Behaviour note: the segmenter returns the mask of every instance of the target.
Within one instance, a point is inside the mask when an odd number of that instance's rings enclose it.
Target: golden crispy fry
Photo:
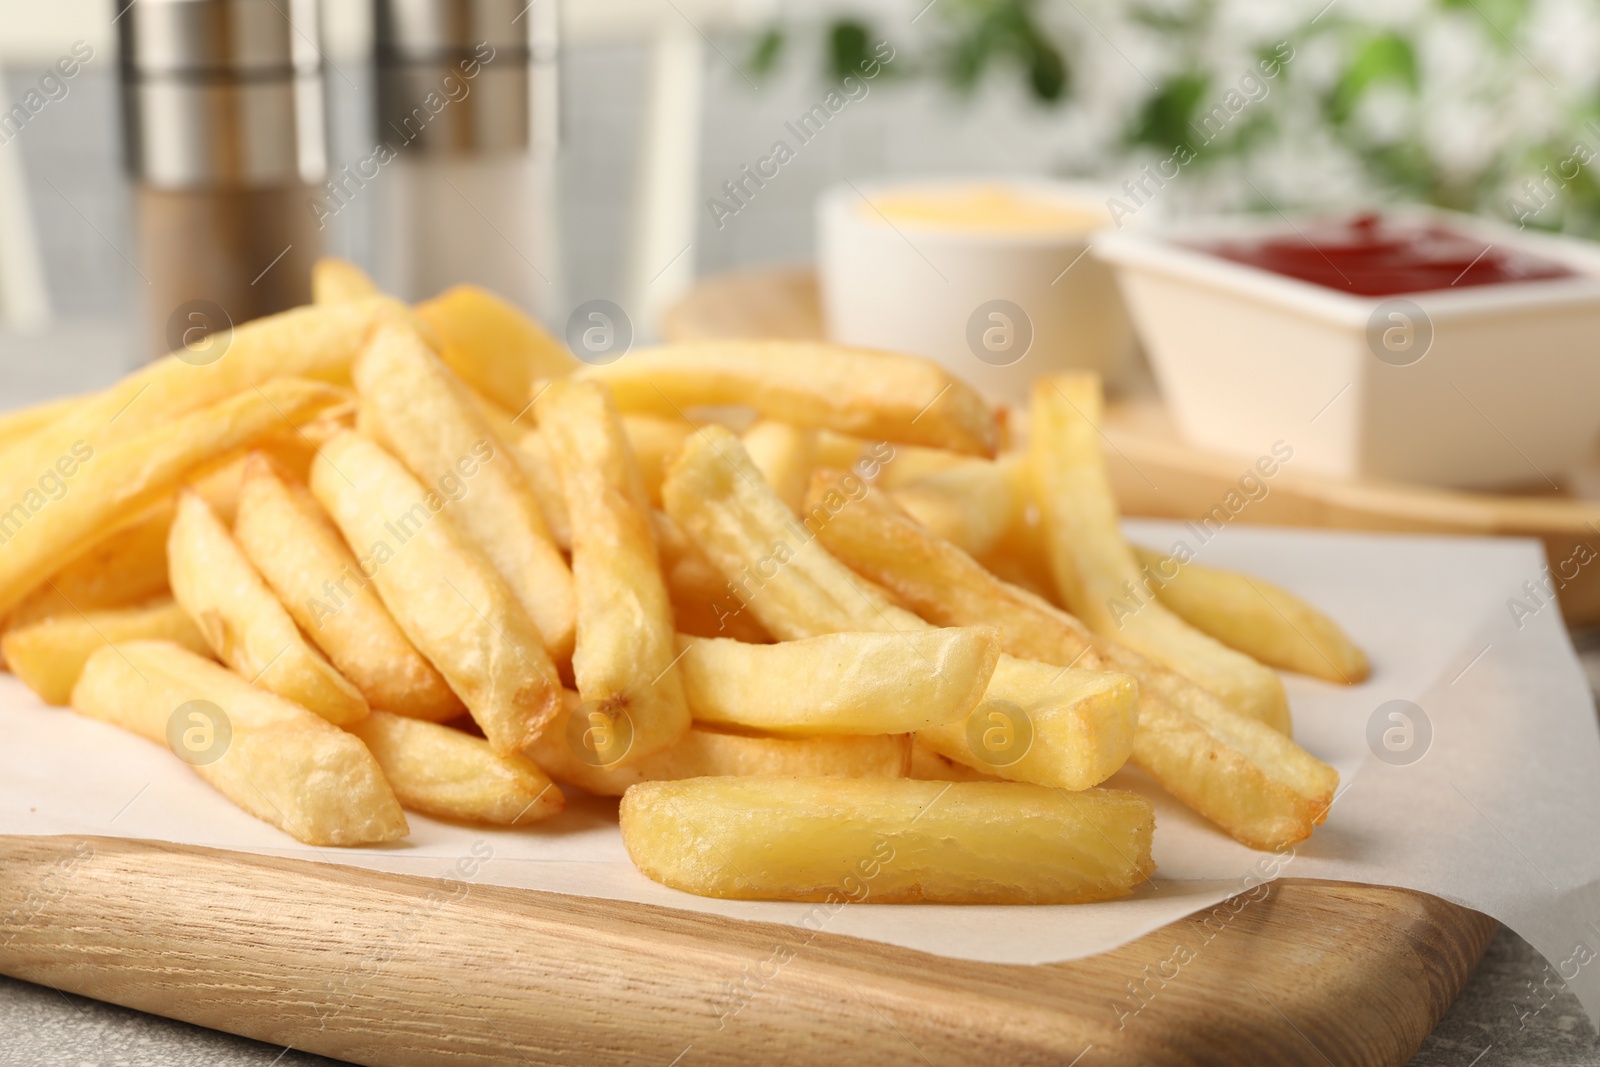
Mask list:
[[[654,542],[650,506],[619,419],[604,388],[591,382],[553,381],[535,403],[541,429],[562,480],[571,523],[573,572],[577,594],[578,641],[572,668],[582,700],[631,719],[632,743],[627,759],[636,760],[670,746],[688,730],[690,718],[676,664],[678,656],[672,611]]]
[[[923,525],[973,556],[983,556],[997,545],[1013,525],[1021,521],[1027,499],[1025,482],[1027,477],[1026,457],[1020,453],[1007,453],[994,461],[969,459],[900,486],[892,495],[897,504]]]
[[[634,456],[649,500],[656,505],[660,505],[660,488],[667,464],[675,457],[685,438],[695,431],[695,427],[680,417],[665,418],[646,414],[630,414],[622,416],[622,425]]]
[[[797,521],[756,472],[735,436],[718,427],[709,427],[686,442],[663,487],[666,508],[731,583],[737,595],[775,637],[792,639],[842,631],[917,631],[930,624],[900,608],[829,555],[808,526]],[[1137,690],[1132,680],[1119,674],[1064,670],[1001,656],[978,710],[984,722],[998,712],[1031,734],[1022,756],[973,751],[962,725],[935,727],[919,738],[945,755],[971,762],[1000,776],[1071,789],[1089,788],[1118,770],[1130,754],[1137,711]],[[807,512],[806,524],[822,524],[858,502],[849,495],[835,493]],[[1000,767],[990,761],[1011,760]]]
[[[542,640],[554,660],[566,660],[573,650],[575,605],[572,575],[550,536],[532,491],[508,446],[496,435],[467,391],[406,322],[380,323],[354,367],[354,378],[362,398],[363,420],[370,413],[381,428],[383,440],[419,480],[447,498],[446,512],[455,528],[495,567],[539,629]]]
[[[362,572],[357,561],[317,503],[302,486],[286,482],[264,455],[255,455],[246,468],[233,535],[246,556],[271,587],[294,621],[373,707],[418,719],[446,721],[464,713],[466,708],[430,663],[410,644]]]
[[[1161,603],[1198,630],[1265,664],[1346,685],[1366,681],[1371,669],[1366,656],[1327,615],[1277,585],[1237,572],[1171,560],[1163,554],[1134,546],[1139,564],[1156,576],[1156,595]]]
[[[83,552],[25,595],[6,619],[6,626],[15,628],[60,615],[133,606],[168,593],[166,542],[175,508],[175,497],[148,507],[128,519],[110,526],[88,550]]]
[[[872,903],[1071,904],[1124,897],[1154,870],[1150,852],[1155,817],[1148,801],[1128,791],[1095,789],[1076,794],[1015,783],[819,778],[699,778],[686,781],[644,783],[630,788],[619,807],[623,840],[634,863],[651,879],[694,894],[723,898]]]
[[[1097,377],[1065,375],[1041,380],[1033,386],[1031,412],[1032,472],[1045,525],[1056,584],[1067,606],[1096,632],[1113,637],[1211,691],[1235,711],[1289,734],[1290,714],[1282,681],[1268,668],[1191,627],[1155,599],[1143,581],[1138,562],[1122,537],[1096,430],[1102,401]]]
[[[404,808],[439,818],[503,826],[531,824],[564,811],[564,796],[539,767],[522,755],[496,756],[484,740],[449,727],[375,710],[369,717],[348,728],[366,744]]]
[[[312,300],[315,305],[337,304],[381,295],[381,291],[373,281],[360,267],[349,261],[338,257],[322,256],[317,259],[312,268]]]
[[[742,436],[742,441],[753,463],[766,479],[782,501],[796,513],[800,511],[815,462],[817,432],[768,418],[753,425]]]
[[[0,498],[0,613],[10,610],[62,561],[69,561],[92,547],[107,529],[172,492],[190,471],[211,458],[253,442],[274,431],[306,421],[343,395],[330,387],[299,379],[280,379],[179,418],[114,446],[97,449],[81,439],[44,463],[45,479],[38,468],[28,468],[27,487],[13,496]]]
[[[241,809],[312,845],[354,845],[395,840],[409,833],[405,818],[376,761],[358,739],[294,703],[260,689],[213,662],[168,642],[135,641],[102,648],[89,659],[71,695],[72,708],[87,716],[107,722],[169,747],[203,778]]]
[[[181,495],[168,543],[169,577],[175,599],[191,617],[216,656],[250,682],[296,703],[340,726],[365,718],[369,710],[366,700],[302,635],[291,617],[253,568],[227,530],[199,497],[189,493]]]
[[[1337,786],[1337,773],[1270,727],[1230,711],[1208,692],[1111,639],[1094,635],[1076,619],[1029,593],[1001,581],[953,545],[941,540],[893,507],[876,490],[856,507],[841,512],[822,530],[821,539],[835,555],[928,620],[943,625],[985,625],[1001,628],[1006,652],[1031,660],[1090,668],[1108,667],[1137,679],[1140,689],[1139,721],[1131,759],[1161,782],[1173,795],[1252,848],[1279,848],[1304,839],[1323,821]],[[811,491],[816,498],[841,479],[838,472],[818,472]]]
[[[92,653],[109,644],[137,640],[167,640],[200,654],[211,655],[207,643],[183,609],[168,598],[135,607],[71,613],[44,619],[22,628],[8,630],[0,642],[9,669],[34,692],[49,704],[64,705],[69,701],[72,688]]]
[[[794,776],[827,775],[846,777],[904,777],[910,761],[910,738],[906,735],[771,737],[729,733],[694,725],[672,746],[637,760],[627,759],[625,737],[617,733],[619,722],[590,703],[579,704],[577,694],[568,693],[568,705],[556,727],[544,733],[526,753],[553,778],[596,795],[618,796],[637,782],[715,776],[779,775]],[[619,752],[610,763],[603,763],[609,752]]]
[[[384,604],[409,641],[436,667],[467,707],[498,756],[514,753],[530,742],[560,710],[560,689],[555,667],[534,626],[498,573],[464,541],[443,513],[444,501],[418,484],[398,461],[360,434],[346,432],[324,446],[312,468],[311,490],[353,549],[362,572],[369,575]]]
[[[933,363],[911,356],[810,342],[746,341],[686,344],[634,351],[618,362],[582,370],[579,375],[609,384],[621,409],[673,416],[702,405],[745,405],[769,418],[881,440],[928,445],[966,453],[993,456],[1000,434],[994,415],[977,393]]]
[[[71,396],[34,404],[0,414],[0,451],[25,438],[40,429],[59,421],[70,412],[91,398],[82,396]]]
[[[564,347],[532,319],[504,300],[475,286],[461,285],[417,306],[417,314],[439,337],[441,358],[470,386],[513,414],[521,411],[533,397],[532,386],[537,379],[562,377],[581,365]]]
[[[654,509],[651,517],[664,579],[667,585],[677,630],[697,637],[723,637],[754,644],[771,642],[771,636],[731,592],[727,581],[669,515]]]
[[[538,502],[541,513],[556,545],[569,553],[571,549],[571,526],[559,473],[556,469],[544,435],[534,430],[521,436],[513,448],[513,454]]]
[[[692,716],[700,722],[779,735],[858,735],[910,733],[924,728],[964,720],[982,698],[999,654],[999,632],[988,628],[946,628],[898,634],[868,632],[831,634],[775,644],[747,644],[732,640],[680,636],[680,673]]]

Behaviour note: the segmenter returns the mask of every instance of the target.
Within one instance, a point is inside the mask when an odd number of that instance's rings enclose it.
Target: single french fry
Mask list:
[[[1069,904],[1115,899],[1127,895],[1155,869],[1150,852],[1155,817],[1148,801],[1129,791],[1098,789],[1074,793],[1009,782],[929,782],[913,780],[762,777],[642,783],[627,790],[619,810],[624,843],[633,862],[653,881],[700,895],[720,898],[873,903]]]
[[[831,556],[807,526],[798,521],[759,476],[734,435],[716,426],[687,440],[662,489],[667,510],[727,578],[742,601],[775,637],[789,640],[840,631],[912,632],[930,627],[921,618],[897,606]],[[1001,656],[975,716],[1004,715],[1012,726],[1028,733],[1024,754],[973,751],[962,724],[934,727],[918,738],[948,757],[974,761],[980,769],[1008,778],[1070,789],[1084,789],[1099,783],[1122,766],[1131,751],[1137,711],[1137,689],[1131,678],[1113,673],[1065,670]],[[853,505],[851,498],[840,496],[838,502],[828,499],[816,523]]]
[[[69,701],[72,689],[90,655],[109,644],[135,640],[167,640],[205,656],[212,654],[206,642],[185,611],[168,597],[141,606],[69,613],[47,618],[23,627],[8,630],[0,642],[8,668],[35,693],[50,704],[63,705]]]
[[[461,285],[417,306],[417,315],[431,327],[439,338],[441,358],[470,386],[507,410],[519,413],[533,397],[532,385],[537,380],[564,376],[582,365],[559,342],[531,318],[501,298],[475,286]]]
[[[539,423],[562,481],[571,522],[573,575],[577,598],[577,646],[572,659],[578,693],[611,714],[630,716],[633,739],[628,759],[638,759],[672,745],[689,727],[690,718],[676,664],[678,656],[672,612],[652,532],[650,506],[618,416],[604,388],[591,382],[553,381],[535,403]]]
[[[793,776],[902,777],[909,769],[910,739],[907,735],[772,737],[722,732],[711,727],[694,725],[670,747],[636,760],[628,759],[626,736],[617,734],[621,722],[592,703],[580,703],[577,694],[568,692],[567,706],[556,726],[542,735],[526,753],[553,778],[599,796],[619,796],[637,782],[713,776],[783,775]]]
[[[371,715],[347,728],[366,744],[404,808],[443,819],[502,826],[525,825],[553,816],[564,809],[564,795],[537,765],[523,755],[496,756],[484,740],[450,727],[375,710]]]
[[[620,410],[671,416],[702,405],[744,405],[767,417],[806,427],[824,428],[876,440],[926,445],[992,457],[999,443],[999,428],[993,413],[977,393],[934,363],[912,356],[812,342],[766,341],[690,343],[637,350],[615,363],[581,370],[579,376],[610,385]]]
[[[871,632],[830,634],[775,644],[748,644],[728,639],[706,639],[680,635],[680,673],[691,713],[698,722],[779,735],[861,735],[911,733],[922,729],[963,720],[981,700],[998,660],[1000,634],[987,628],[944,628],[901,634]]]
[[[1134,546],[1135,555],[1143,569],[1153,574],[1156,596],[1162,604],[1198,630],[1267,665],[1347,685],[1366,681],[1371,669],[1366,656],[1327,615],[1275,584],[1240,573],[1190,562],[1182,563],[1156,552]]]
[[[314,304],[323,305],[343,303],[381,295],[381,291],[369,275],[354,263],[338,257],[322,256],[314,262],[311,275],[312,299]]]
[[[742,442],[753,463],[785,504],[796,513],[800,512],[815,461],[817,431],[766,418],[750,427],[742,436]]]
[[[1156,600],[1144,583],[1139,564],[1120,532],[1116,505],[1110,490],[1097,430],[1102,400],[1098,379],[1091,375],[1062,375],[1035,382],[1031,396],[1032,473],[1045,527],[1056,584],[1067,606],[1096,632],[1113,637],[1146,656],[1186,676],[1243,715],[1260,720],[1286,734],[1292,729],[1284,684],[1270,669],[1195,629]]]
[[[571,546],[571,525],[559,473],[555,467],[545,438],[536,429],[523,435],[513,447],[513,456],[517,461],[535,497],[555,544],[570,554]]]
[[[13,609],[59,561],[69,561],[91,548],[107,529],[172,493],[191,470],[212,458],[252,443],[279,429],[301,424],[343,396],[342,392],[322,384],[298,379],[278,379],[167,423],[114,446],[96,450],[81,440],[57,461],[55,456],[45,465],[61,488],[53,500],[34,485],[13,497],[0,496],[0,613]],[[41,478],[35,468],[29,475],[29,481]]]
[[[837,514],[819,535],[830,551],[860,574],[881,585],[928,621],[941,625],[982,625],[1000,628],[1007,653],[1040,662],[1117,670],[1139,682],[1139,717],[1131,760],[1153,775],[1169,792],[1248,846],[1279,849],[1306,838],[1325,817],[1338,784],[1337,772],[1270,727],[1229,710],[1209,692],[1111,639],[1093,634],[1081,622],[1031,593],[1001,581],[954,545],[942,540],[890,504],[876,490],[856,506]],[[810,494],[815,499],[842,478],[836,471],[816,475]]]
[[[443,722],[465,713],[464,705],[433,666],[409,643],[323,510],[303,487],[285,480],[265,455],[254,455],[246,467],[234,529],[234,539],[304,633],[318,646],[342,675],[361,692],[370,706],[412,718]]]
[[[241,809],[308,844],[342,846],[389,841],[404,837],[409,831],[400,806],[373,757],[358,739],[291,701],[255,687],[222,666],[167,641],[133,641],[104,647],[91,656],[71,694],[72,709],[169,747],[211,785]]]
[[[497,436],[465,388],[408,323],[397,321],[380,324],[354,367],[354,378],[362,399],[363,419],[370,407],[388,445],[417,478],[447,500],[445,510],[456,530],[494,566],[539,630],[543,644],[554,660],[566,660],[573,650],[575,605],[572,575],[551,538],[536,499],[508,446]]]
[[[365,718],[370,708],[364,698],[304,637],[287,612],[204,501],[192,493],[181,495],[168,543],[169,577],[175,599],[191,617],[217,657],[250,682],[296,703],[340,726]]]
[[[369,575],[382,601],[409,641],[431,662],[464,703],[498,756],[522,750],[560,711],[560,687],[556,669],[534,626],[498,573],[452,527],[441,498],[424,490],[398,460],[358,433],[345,432],[324,445],[312,467],[310,489],[355,552],[362,572]]]
[[[974,556],[983,556],[996,546],[1012,526],[1023,519],[1021,513],[1026,505],[1027,456],[1013,451],[992,462],[969,458],[940,471],[904,484],[892,493],[896,503],[924,526]]]

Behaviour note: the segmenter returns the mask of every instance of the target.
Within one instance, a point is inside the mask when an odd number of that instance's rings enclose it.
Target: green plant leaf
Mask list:
[[[1162,151],[1170,151],[1181,144],[1189,144],[1195,136],[1191,123],[1210,85],[1210,78],[1201,72],[1189,71],[1171,77],[1143,105],[1126,139],[1130,145],[1147,145]]]
[[[757,78],[764,77],[775,69],[782,54],[786,41],[785,31],[781,25],[774,25],[769,27],[757,38],[746,64],[747,73]]]
[[[1330,96],[1328,103],[1329,119],[1337,125],[1348,121],[1363,94],[1375,85],[1386,83],[1400,83],[1415,92],[1419,83],[1415,52],[1409,40],[1396,33],[1388,32],[1371,36],[1358,48],[1353,60],[1341,75]]]

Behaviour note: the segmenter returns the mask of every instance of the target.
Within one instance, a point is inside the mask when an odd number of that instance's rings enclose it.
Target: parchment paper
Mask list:
[[[881,941],[946,956],[1004,963],[1041,963],[1100,953],[1282,875],[1404,886],[1491,914],[1533,943],[1600,1023],[1600,739],[1592,699],[1554,604],[1514,618],[1509,599],[1532,606],[1523,583],[1541,579],[1544,554],[1533,541],[1294,532],[1235,527],[1200,547],[1197,562],[1246,569],[1308,598],[1344,625],[1373,658],[1372,680],[1351,689],[1286,675],[1298,740],[1341,773],[1341,791],[1324,826],[1307,842],[1282,854],[1251,852],[1201,821],[1132,770],[1112,781],[1146,791],[1157,805],[1156,877],[1127,900],[1095,905],[1028,908],[726,902],[694,897],[649,882],[628,863],[614,821],[615,802],[574,798],[566,814],[534,829],[505,831],[460,827],[408,813],[412,835],[394,847],[311,849],[234,808],[165,748],[39,702],[9,675],[0,684],[0,834],[95,835],[159,840],[307,859],[412,875],[611,898],[793,925],[800,943],[815,930]],[[1181,538],[1197,548],[1193,533],[1176,524],[1129,522],[1130,538],[1162,550]],[[1369,722],[1392,699],[1414,702],[1409,749],[1401,722],[1381,713],[1369,744]],[[1203,915],[1173,931],[1193,951],[1207,938]],[[1211,930],[1229,921],[1226,908],[1210,913]]]

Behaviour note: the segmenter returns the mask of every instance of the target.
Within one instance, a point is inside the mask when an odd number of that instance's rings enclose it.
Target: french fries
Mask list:
[[[364,719],[370,709],[365,699],[303,636],[291,617],[247,560],[227,530],[198,496],[187,492],[180,497],[168,544],[169,578],[174,597],[192,619],[217,657],[253,684],[292,701],[340,726]]]
[[[634,455],[647,496],[653,505],[659,506],[661,485],[667,464],[675,457],[685,438],[695,431],[695,427],[680,417],[665,418],[646,414],[622,415],[622,424],[631,449]]]
[[[196,653],[210,656],[210,648],[185,611],[168,597],[136,607],[65,613],[8,630],[0,642],[8,668],[35,693],[50,704],[65,705],[84,666],[94,652],[109,644],[137,640],[168,640]]]
[[[871,632],[826,634],[807,639],[764,645],[680,635],[680,674],[691,715],[700,722],[779,735],[866,735],[907,733],[962,720],[980,702],[999,657],[1000,632],[981,628],[949,628],[897,634]]]
[[[447,499],[446,512],[456,530],[494,566],[538,628],[544,645],[554,660],[567,660],[572,654],[575,606],[572,575],[552,541],[538,505],[520,467],[461,384],[429,350],[414,328],[402,321],[381,322],[354,367],[354,379],[362,400],[364,419],[370,414],[381,428],[383,442],[418,478]]]
[[[266,456],[257,454],[246,465],[233,535],[242,551],[271,588],[294,621],[373,708],[439,723],[462,715],[466,708],[434,667],[412,646],[382,603],[356,559],[308,491],[283,479]]]
[[[704,777],[736,777],[753,775],[867,777],[904,777],[910,768],[911,738],[905,735],[774,737],[730,733],[695,724],[670,747],[636,760],[608,760],[608,751],[628,748],[613,738],[621,723],[592,703],[580,703],[576,694],[571,694],[557,726],[546,732],[528,749],[528,755],[554,779],[599,796],[621,796],[629,787],[643,781],[660,781]]]
[[[824,428],[877,440],[926,445],[982,456],[994,456],[1000,433],[993,413],[975,391],[931,362],[911,356],[808,342],[751,341],[704,343],[637,350],[611,364],[583,369],[577,376],[608,384],[620,410],[673,416],[699,406],[744,404],[766,417],[805,427]]]
[[[1029,593],[1001,581],[952,544],[943,541],[898,510],[875,491],[852,508],[840,511],[820,532],[821,540],[837,557],[934,624],[998,627],[1007,653],[1047,663],[1116,670],[1137,679],[1140,689],[1139,719],[1131,758],[1180,800],[1252,848],[1281,848],[1307,838],[1325,817],[1337,786],[1338,774],[1277,731],[1230,710],[1208,692],[1111,639],[1092,634],[1078,620]],[[839,472],[817,472],[810,494],[815,500],[840,482]],[[913,774],[935,778],[938,767],[925,761],[914,763]]]
[[[1365,681],[1371,670],[1366,656],[1328,616],[1277,585],[1244,574],[1188,562],[1183,564],[1162,554],[1135,546],[1134,551],[1141,566],[1156,575],[1156,594],[1160,602],[1194,628],[1265,664],[1346,685]]]
[[[53,501],[33,485],[8,498],[16,503],[0,510],[0,614],[10,610],[34,588],[40,577],[94,546],[102,531],[173,492],[191,469],[218,455],[249,444],[274,431],[303,423],[344,396],[339,390],[314,382],[284,377],[169,422],[100,452],[81,440],[42,463],[62,489]],[[40,467],[28,467],[28,482],[41,479]],[[54,427],[17,447],[30,447],[38,437],[56,434]]]
[[[560,813],[564,808],[564,796],[537,765],[522,755],[496,756],[485,741],[449,727],[378,711],[348,728],[365,743],[404,808],[439,818],[499,826],[527,825]]]
[[[743,434],[742,441],[752,462],[787,506],[796,513],[800,511],[815,461],[817,432],[767,418],[756,423]]]
[[[899,487],[892,495],[897,504],[925,526],[977,558],[986,554],[1000,542],[1012,526],[1021,521],[1027,498],[1024,484],[1028,473],[1024,455],[1009,452],[994,461],[968,459]]]
[[[513,414],[520,413],[532,398],[534,381],[564,376],[581,365],[563,346],[529,317],[504,300],[477,287],[462,284],[418,306],[415,312],[438,336],[440,356],[465,383]]]
[[[572,662],[579,695],[611,714],[630,718],[632,745],[622,758],[634,761],[670,746],[689,729],[690,717],[676,663],[679,658],[672,612],[654,541],[648,500],[619,418],[603,388],[590,382],[553,381],[535,403],[538,419],[563,485],[571,523],[573,576],[577,597],[578,647]]]
[[[348,260],[324,255],[313,263],[311,279],[313,304],[322,305],[343,303],[381,295],[377,286],[363,270]]]
[[[400,805],[373,757],[358,739],[292,702],[258,688],[222,666],[169,642],[137,641],[105,646],[90,657],[70,697],[74,710],[168,746],[210,784],[240,808],[307,844],[340,846],[392,841],[409,833]]]
[[[434,666],[461,699],[498,756],[520,752],[559,713],[561,696],[557,671],[534,626],[500,576],[458,534],[443,513],[444,499],[424,490],[396,459],[361,435],[347,431],[324,445],[311,469],[311,491],[339,529],[404,635]]]
[[[1043,379],[1034,385],[1031,396],[1032,472],[1042,512],[1056,584],[1068,607],[1097,633],[1111,636],[1211,691],[1233,710],[1288,734],[1291,728],[1287,697],[1281,681],[1270,669],[1191,627],[1157,600],[1144,583],[1139,564],[1122,536],[1097,439],[1101,397],[1097,378],[1071,375]]]
[[[651,517],[664,579],[667,585],[677,628],[681,632],[702,637],[725,637],[749,643],[766,643],[773,639],[754,617],[730,591],[731,587],[698,547],[664,511],[654,510]]]
[[[787,640],[841,631],[912,632],[930,627],[921,618],[897,606],[833,558],[805,524],[798,521],[755,470],[736,437],[721,427],[709,427],[687,440],[662,489],[668,513],[695,539],[751,611],[774,636]],[[996,764],[994,752],[974,750],[962,725],[945,725],[922,733],[919,739],[944,755],[1004,777],[1068,789],[1084,789],[1097,784],[1121,767],[1131,751],[1137,711],[1137,688],[1131,679],[1119,674],[1065,670],[1002,656],[986,690],[984,715],[1002,712],[1013,727],[1025,727],[1028,735],[1024,755]],[[855,503],[850,497],[836,494],[808,513],[807,523],[820,522]]]
[[[1098,789],[1075,793],[1010,783],[769,777],[765,778],[705,778],[634,785],[624,796],[619,812],[624,843],[633,862],[652,880],[695,894],[730,899],[912,903],[1069,904],[1124,897],[1152,872],[1153,811],[1148,801],[1127,791]]]

